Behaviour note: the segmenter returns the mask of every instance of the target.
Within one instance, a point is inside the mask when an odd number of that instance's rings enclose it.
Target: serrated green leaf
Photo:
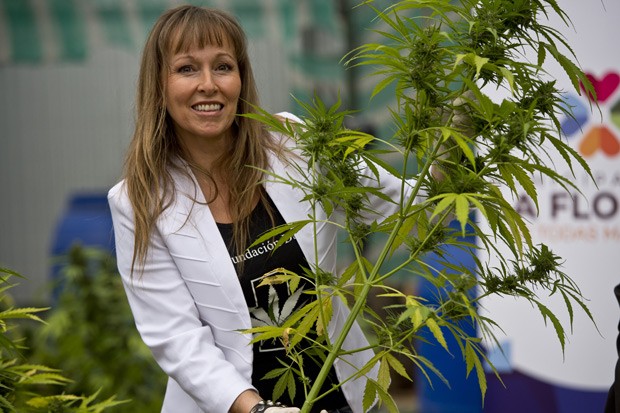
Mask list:
[[[583,157],[573,148],[560,140],[555,138],[551,136],[548,139],[554,146],[556,148],[572,171],[573,171],[573,167],[571,162],[571,158],[577,160],[582,169],[586,172],[593,182],[596,182],[592,174],[590,167]],[[542,169],[548,172],[552,172],[551,168]],[[563,177],[555,175],[556,179],[557,177],[556,182]]]
[[[410,316],[413,326],[414,330],[416,330],[426,322],[431,312],[429,308],[423,305],[418,306],[409,308],[405,312],[410,312]]]
[[[15,271],[5,267],[0,267],[0,273],[15,277],[24,279],[25,277]],[[7,279],[3,280],[3,282],[8,282],[8,276]]]
[[[519,167],[514,165],[510,165],[509,168],[510,172],[517,180],[526,193],[535,203],[537,212],[539,211],[538,197],[536,187],[530,175],[526,173]]]
[[[455,213],[457,220],[460,224],[462,233],[465,234],[467,224],[469,219],[470,207],[468,198],[469,198],[467,194],[458,194],[455,198]]]
[[[597,326],[594,318],[590,310],[579,296],[571,292],[567,292],[567,294],[571,296],[573,299],[582,309],[587,315],[591,322],[593,322],[596,327],[598,331],[598,326]]]
[[[281,235],[276,244],[276,248],[280,246],[290,240],[293,236],[307,225],[314,221],[309,219],[307,220],[303,220],[297,221],[279,226],[263,234],[251,244],[248,248],[261,244],[261,243]]]
[[[382,352],[375,354],[365,365],[360,368],[359,368],[354,377],[359,378],[364,376],[368,374],[380,361],[382,357],[383,352]]]
[[[261,379],[273,379],[279,377],[284,374],[289,370],[286,366],[282,368],[277,368],[270,371],[265,374]]]
[[[363,411],[368,411],[375,402],[377,395],[377,387],[375,383],[371,380],[367,380],[366,385],[364,391],[362,402],[363,407]]]
[[[390,249],[390,253],[394,253],[402,244],[407,238],[410,233],[412,232],[416,225],[418,220],[418,213],[405,219],[400,227],[397,235],[397,239],[392,245]]]
[[[276,338],[280,338],[283,336],[285,329],[284,327],[274,326],[268,326],[264,327],[256,327],[242,331],[245,333],[251,333],[254,335],[250,343],[255,343],[261,341],[268,340]]]
[[[388,412],[393,413],[397,413],[400,411],[396,405],[394,400],[387,390],[382,388],[381,386],[376,386],[377,393],[379,396],[380,401],[383,408],[388,410]]]
[[[371,99],[373,98],[391,84],[398,79],[397,78],[396,76],[387,76],[375,85],[371,94]]]
[[[476,355],[473,360],[474,360],[474,363],[476,370],[478,381],[482,397],[482,400],[484,400],[487,389],[487,385],[486,376],[484,369],[480,360]]]
[[[476,165],[475,157],[475,153],[474,153],[468,140],[464,138],[462,134],[453,134],[452,138],[459,147],[459,148],[469,161],[471,165]]]
[[[514,77],[513,73],[508,70],[508,69],[504,67],[500,67],[500,71],[502,75],[507,81],[512,94],[514,95],[515,93],[515,84]]]
[[[378,374],[377,378],[377,382],[378,386],[384,389],[388,389],[391,381],[390,369],[389,364],[384,358],[380,361]]]
[[[484,205],[477,199],[478,197],[482,198],[486,198],[487,197],[483,196],[479,195],[473,195],[469,197],[469,201],[473,204],[474,204],[475,208],[479,210],[488,221],[488,216],[487,211]]]
[[[289,381],[289,377],[290,371],[286,371],[288,372],[282,375],[281,375],[274,386],[272,396],[273,400],[280,400],[282,396],[286,390],[288,386]]]
[[[574,319],[573,308],[567,293],[563,290],[561,288],[560,292],[562,296],[565,303],[565,305],[569,314],[569,324],[571,328],[571,332],[572,332]]]
[[[431,216],[431,220],[440,214],[447,209],[452,206],[455,201],[457,194],[443,194],[429,199],[429,202],[439,200],[439,201],[433,212]]]
[[[456,60],[454,66],[455,68],[460,62],[464,62],[476,68],[476,77],[479,77],[482,70],[484,66],[489,64],[490,59],[488,58],[476,55],[473,53],[469,53],[465,54],[460,54],[456,56]]]
[[[537,64],[539,67],[543,67],[543,65],[546,59],[546,50],[544,47],[540,47],[538,48],[537,49]]]
[[[291,372],[288,376],[288,381],[287,386],[289,398],[290,400],[294,400],[296,395],[296,388],[295,377],[293,373]]]
[[[305,316],[303,317],[296,330],[296,333],[290,341],[290,346],[295,347],[302,339],[308,335],[313,325],[317,323],[319,316],[319,309],[318,305],[314,305],[311,310],[307,312]]]
[[[470,373],[474,367],[475,361],[477,357],[477,356],[470,343],[466,341],[465,346],[465,353],[464,351],[466,366],[466,376],[469,376]]]
[[[410,381],[412,381],[405,368],[401,362],[395,357],[391,354],[387,353],[385,357],[385,358],[394,371],[400,375],[401,376],[409,380]]]
[[[508,187],[513,194],[514,194],[518,193],[513,176],[509,167],[509,164],[504,163],[499,165],[498,166],[498,170],[504,180],[506,187]]]
[[[562,350],[563,354],[565,350],[565,333],[564,329],[559,320],[554,313],[549,310],[548,308],[538,301],[534,299],[534,301],[538,308],[546,324],[548,318],[551,321],[560,342]]]
[[[346,144],[346,149],[343,157],[346,158],[352,153],[360,150],[366,147],[370,143],[375,139],[372,135],[356,131],[347,130],[341,135],[339,134],[337,138],[332,142],[342,144]]]
[[[438,324],[437,324],[436,320],[431,317],[430,317],[426,319],[426,324],[429,329],[435,338],[441,345],[445,350],[449,352],[449,349],[446,341],[442,331]]]
[[[331,320],[333,314],[332,301],[330,296],[327,296],[321,299],[322,304],[320,308],[320,316],[317,317],[316,326],[316,332],[319,337],[326,333],[326,326],[328,326]]]
[[[562,67],[564,71],[568,76],[573,86],[576,91],[580,91],[580,79],[578,75],[581,72],[577,66],[569,59],[561,53],[558,50],[555,45],[543,42],[541,42],[541,46],[549,51],[550,53],[555,59]]]

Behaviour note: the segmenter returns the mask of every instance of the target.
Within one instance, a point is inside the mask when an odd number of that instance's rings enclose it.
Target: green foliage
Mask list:
[[[103,394],[112,393],[123,399],[129,399],[129,403],[111,411],[154,412],[160,410],[164,394],[166,377],[156,364],[150,352],[141,340],[135,326],[113,256],[109,252],[92,248],[85,248],[75,245],[65,257],[61,257],[62,263],[59,284],[55,286],[58,296],[57,301],[45,319],[46,324],[32,335],[37,344],[29,358],[38,362],[56,366],[75,380],[67,385],[68,390],[77,394],[89,394],[99,391]]]
[[[312,103],[299,103],[305,111],[302,124],[285,123],[261,110],[252,116],[296,141],[299,153],[308,160],[307,166],[291,165],[308,180],[296,181],[287,176],[269,177],[300,189],[315,208],[307,221],[288,224],[265,235],[265,239],[280,233],[289,238],[307,225],[317,228],[319,206],[330,215],[336,208],[344,212],[344,221],[329,221],[345,231],[356,258],[339,279],[325,276],[313,262],[314,273],[297,275],[311,279],[316,299],[295,312],[280,326],[254,328],[255,339],[280,337],[288,351],[291,368],[274,369],[274,377],[281,376],[284,386],[293,370],[301,371],[304,353],[296,345],[312,331],[319,336],[314,345],[325,353],[324,367],[315,383],[307,383],[304,413],[309,411],[333,362],[343,355],[343,341],[356,318],[373,329],[375,357],[355,375],[363,375],[378,366],[379,375],[367,383],[363,403],[366,410],[378,398],[390,413],[398,410],[388,391],[391,373],[409,377],[395,354],[417,366],[430,381],[434,377],[445,380],[431,362],[416,352],[412,344],[423,328],[429,329],[436,343],[448,350],[446,335],[454,337],[469,374],[475,370],[483,396],[487,388],[483,364],[486,360],[480,337],[471,336],[458,326],[468,323],[477,327],[487,339],[493,340],[494,320],[477,314],[476,303],[491,294],[528,300],[555,329],[563,352],[566,330],[555,314],[544,304],[548,295],[561,294],[572,322],[575,303],[592,319],[578,287],[561,269],[562,260],[546,245],[535,245],[525,222],[511,204],[509,193],[524,191],[539,205],[533,175],[540,175],[566,189],[578,190],[570,179],[557,174],[550,165],[553,154],[558,153],[572,171],[578,167],[591,174],[587,164],[560,136],[558,114],[568,114],[555,81],[545,77],[544,68],[550,57],[558,62],[578,94],[582,84],[589,94],[594,90],[582,71],[571,60],[573,52],[557,30],[542,23],[546,14],[557,14],[566,24],[570,22],[555,0],[412,0],[397,2],[382,11],[367,0],[363,6],[373,8],[380,26],[376,31],[383,41],[363,45],[346,56],[347,65],[370,68],[378,80],[372,95],[394,90],[396,104],[391,110],[394,135],[385,140],[345,128],[346,112],[339,111],[339,102],[328,108],[316,97]],[[387,283],[392,275],[404,271],[430,281],[437,288],[438,305],[399,291]],[[332,343],[323,328],[331,318],[331,298],[351,302],[351,313],[338,337]],[[387,199],[377,188],[362,183],[376,178],[379,165],[403,180],[399,199]],[[362,219],[369,211],[368,198],[380,197],[399,206],[397,214],[369,224]],[[413,181],[381,160],[386,150],[372,149],[381,146],[402,157],[403,165],[419,165]],[[372,262],[361,253],[366,235],[381,232],[388,238],[377,259]],[[370,293],[399,300],[386,319],[376,315],[366,303]],[[454,246],[472,254],[476,264],[474,270],[453,262],[443,251],[444,246]],[[496,265],[478,258],[475,246],[462,242],[470,229]],[[383,264],[402,248],[409,253],[390,270]],[[429,251],[439,254],[442,271],[425,260]],[[486,92],[502,89],[507,97],[492,99]],[[471,218],[472,211],[491,228],[486,230]],[[372,176],[361,176],[361,164],[368,164]],[[453,218],[460,224],[457,231],[446,226]],[[525,57],[531,50],[538,59],[534,64]]]
[[[108,410],[125,402],[115,400],[117,396],[112,396],[103,401],[97,401],[98,391],[89,396],[79,396],[58,392],[70,384],[71,380],[65,377],[60,370],[48,367],[44,365],[27,363],[23,353],[27,350],[25,337],[22,333],[19,322],[25,320],[32,320],[41,324],[42,320],[36,314],[48,310],[44,308],[15,308],[7,291],[15,285],[10,283],[11,277],[21,277],[20,275],[6,268],[0,268],[0,411],[10,413],[97,413]]]

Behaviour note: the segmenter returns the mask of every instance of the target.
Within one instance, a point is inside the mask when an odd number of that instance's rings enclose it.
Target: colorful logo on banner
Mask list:
[[[610,72],[599,78],[591,74],[586,74],[596,91],[596,96],[585,93],[590,102],[586,102],[581,98],[573,94],[568,94],[566,104],[572,108],[574,118],[566,117],[561,121],[562,133],[569,138],[574,138],[578,136],[582,136],[577,148],[581,155],[585,158],[601,153],[608,157],[616,157],[620,152],[620,137],[618,133],[620,129],[620,99],[610,100],[620,87],[620,75],[615,72]],[[597,104],[603,115],[608,115],[608,124],[593,126],[584,131],[584,126],[598,113],[593,103]]]
[[[515,210],[535,224],[532,229],[545,242],[553,244],[575,242],[620,242],[620,227],[617,220],[620,216],[620,172],[617,168],[617,162],[620,158],[620,71],[610,71],[599,76],[590,73],[586,74],[593,86],[595,95],[585,92],[580,96],[575,93],[570,93],[565,96],[565,103],[572,113],[560,119],[562,133],[591,166],[592,176],[578,169],[558,171],[562,175],[569,178],[577,187],[570,194],[550,181],[541,180],[536,182],[540,201],[540,210],[528,195],[521,194],[516,198]]]

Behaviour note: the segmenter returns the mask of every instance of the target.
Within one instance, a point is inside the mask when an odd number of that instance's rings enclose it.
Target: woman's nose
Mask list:
[[[212,74],[208,71],[204,71],[200,77],[198,88],[201,91],[208,94],[212,94],[217,90],[217,86],[215,82]]]

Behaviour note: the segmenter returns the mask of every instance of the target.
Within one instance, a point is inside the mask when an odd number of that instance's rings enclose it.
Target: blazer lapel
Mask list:
[[[267,182],[264,185],[267,192],[274,202],[280,213],[286,222],[290,223],[298,221],[308,220],[312,214],[312,207],[310,202],[304,200],[305,194],[300,188],[280,181],[277,177],[283,177],[291,180],[295,182],[302,182],[307,179],[293,166],[288,166],[279,159],[276,155],[272,155],[271,160],[271,168],[274,176],[267,178]],[[316,261],[316,257],[313,238],[314,240],[312,224],[308,224],[301,229],[295,236],[305,257],[309,264],[313,265]]]
[[[216,223],[192,172],[188,169],[191,179],[180,172],[173,172],[173,178],[177,192],[176,203],[172,209],[178,214],[182,214],[186,220],[184,231],[192,232],[192,237],[187,237],[187,243],[198,242],[204,244],[202,250],[206,251],[207,255],[204,265],[204,273],[205,281],[220,284],[225,291],[221,292],[228,297],[231,306],[230,310],[234,310],[240,318],[243,328],[251,328],[249,312],[235,269],[226,246],[221,236]]]

